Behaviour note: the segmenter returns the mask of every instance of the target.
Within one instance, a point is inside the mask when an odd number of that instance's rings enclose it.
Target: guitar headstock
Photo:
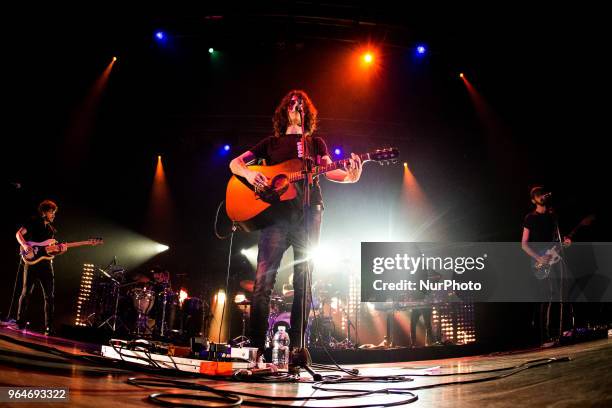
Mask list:
[[[386,148],[382,149],[378,149],[373,152],[369,153],[370,160],[375,161],[382,165],[388,164],[393,164],[397,163],[397,159],[399,156],[399,150],[396,148]]]
[[[98,237],[99,238],[89,238],[88,241],[90,245],[94,246],[104,244],[104,243],[103,239]]]

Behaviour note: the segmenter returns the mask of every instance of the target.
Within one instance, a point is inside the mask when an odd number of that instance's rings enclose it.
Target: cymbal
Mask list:
[[[294,296],[294,290],[283,290],[283,296],[286,297],[290,297]]]
[[[251,305],[251,301],[247,299],[243,300],[245,301],[235,303],[236,305],[241,306],[246,306]]]
[[[252,280],[243,280],[241,281],[240,282],[240,287],[245,290],[249,292],[253,292],[254,288],[254,281]]]

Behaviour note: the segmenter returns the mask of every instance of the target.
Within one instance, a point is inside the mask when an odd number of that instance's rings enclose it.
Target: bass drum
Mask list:
[[[273,319],[269,322],[269,330],[273,336],[277,331],[279,326],[285,326],[287,333],[290,329],[290,325],[291,313],[289,312],[284,312],[279,314]]]
[[[157,298],[152,314],[156,322],[156,332],[162,337],[169,337],[177,327],[177,313],[180,307],[179,302],[178,295],[169,288],[165,288],[165,289],[157,293]]]
[[[284,312],[277,314],[271,314],[268,320],[268,330],[266,338],[265,348],[272,348],[273,346],[272,340],[279,326],[283,326],[286,328],[286,332],[288,332],[290,328],[290,322],[291,312]],[[290,343],[294,341],[293,339],[290,339]]]
[[[182,307],[182,327],[183,335],[189,338],[199,336],[201,333],[203,322],[203,304],[201,299],[196,297],[191,297],[184,300]]]
[[[266,348],[273,348],[272,340],[275,334],[280,326],[284,326],[286,332],[289,332],[291,327],[291,312],[284,312],[277,315],[270,315],[269,322],[268,332],[266,338]],[[305,338],[307,344],[311,343],[311,338],[314,320],[310,315],[305,331]],[[299,339],[290,338],[290,345],[295,345],[299,344]]]

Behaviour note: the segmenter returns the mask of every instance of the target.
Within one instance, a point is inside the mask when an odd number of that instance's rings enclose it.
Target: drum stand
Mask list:
[[[163,299],[162,314],[160,326],[160,330],[159,335],[163,338],[168,330],[168,323],[166,320],[166,313],[168,301],[168,294],[165,289],[163,292]]]
[[[355,326],[351,320],[348,310],[346,308],[342,308],[341,310],[344,315],[346,316],[347,332],[347,337],[343,340],[340,343],[344,349],[354,349],[356,344],[352,342],[351,337],[351,325],[355,331],[355,337],[357,333],[357,330]]]
[[[245,335],[246,327],[246,319],[248,314],[247,311],[247,306],[250,304],[248,303],[238,305],[243,308],[242,310],[242,334],[233,339],[232,339],[231,343],[236,346],[241,347],[248,346],[250,343],[250,339]]]
[[[148,315],[138,311],[138,314],[136,322],[136,333],[134,333],[138,336],[144,335],[147,331],[147,321]]]
[[[113,315],[112,315],[101,323],[97,328],[101,328],[105,325],[107,325],[111,328],[113,335],[116,331],[117,321],[119,321],[122,327],[126,328],[125,324],[122,321],[117,314],[118,310],[119,296],[119,290],[121,286],[120,282],[111,277],[114,284],[115,299],[115,305]],[[112,320],[112,325],[111,323]]]

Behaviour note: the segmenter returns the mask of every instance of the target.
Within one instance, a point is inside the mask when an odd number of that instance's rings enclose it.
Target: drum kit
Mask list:
[[[312,306],[306,331],[307,346],[323,346],[337,348],[345,348],[346,338],[338,341],[338,338],[346,337],[340,330],[347,303],[345,299],[336,292],[332,291],[332,285],[315,282],[312,292]],[[284,284],[281,293],[273,292],[270,298],[270,311],[268,319],[268,329],[266,339],[266,345],[270,345],[274,335],[280,326],[284,326],[286,330],[290,330],[291,316],[291,310],[293,302],[294,290],[291,284]],[[234,345],[245,340],[245,330],[248,313],[246,308],[251,301],[245,300],[236,304],[243,307],[242,312],[242,335],[233,340]],[[240,287],[246,292],[253,293],[254,285],[253,280],[244,280],[240,282]]]
[[[125,269],[115,265],[112,269],[108,267],[104,269],[98,268],[100,275],[96,276],[92,285],[92,312],[88,318],[88,322],[91,326],[110,329],[114,335],[125,335],[129,336],[168,339],[182,336],[187,337],[199,335],[203,321],[203,301],[197,297],[187,297],[181,300],[178,292],[174,291],[170,284],[169,273],[162,274],[158,279],[138,279],[127,283]]]
[[[279,326],[284,326],[288,331],[290,327],[291,308],[293,300],[293,289],[285,285],[281,295],[277,293],[273,293],[270,298],[270,311],[268,321],[268,329],[266,337],[266,342],[268,345]],[[248,314],[247,307],[252,303],[245,298],[239,302],[235,302],[237,306],[241,307],[242,311],[242,335],[232,340],[235,345],[249,340],[245,335],[246,329],[246,323]],[[245,292],[252,293],[254,289],[254,281],[249,280],[240,281],[240,286]]]

